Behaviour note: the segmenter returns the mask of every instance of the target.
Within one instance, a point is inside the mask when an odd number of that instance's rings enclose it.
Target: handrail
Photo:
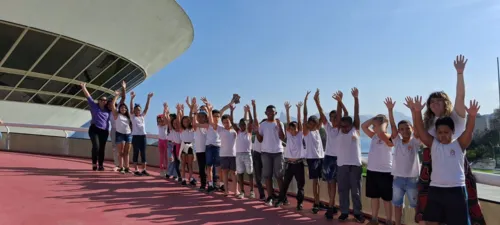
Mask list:
[[[68,138],[68,134],[67,131],[76,132],[87,132],[89,128],[85,128],[67,127],[63,126],[41,125],[32,124],[12,123],[4,123],[0,125],[1,126],[5,126],[9,135],[10,131],[10,127],[27,128],[41,129],[58,130],[65,132],[65,137]],[[500,187],[500,175],[491,174],[480,172],[472,172],[475,176],[478,184],[479,183],[499,187]],[[156,134],[147,134],[146,137],[152,139],[159,139],[159,136]],[[367,163],[367,158],[363,156],[362,161],[365,166]],[[7,149],[9,144],[9,139],[7,139]]]

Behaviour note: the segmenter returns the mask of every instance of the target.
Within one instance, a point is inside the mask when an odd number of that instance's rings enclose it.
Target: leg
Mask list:
[[[97,128],[93,125],[92,124],[89,128],[88,134],[92,144],[92,149],[91,153],[92,157],[92,164],[93,170],[96,170],[97,168],[98,153],[99,143],[99,139],[98,134],[96,131]]]
[[[125,142],[123,154],[124,167],[128,170],[130,166],[130,154],[131,144],[132,143],[128,142],[126,144]]]
[[[393,192],[392,203],[394,207],[395,217],[395,224],[397,225],[401,225],[403,207],[405,192],[406,194],[405,183],[406,178],[399,177],[395,177],[393,182],[393,186],[392,190]],[[410,200],[411,202],[410,196],[408,196]]]
[[[133,156],[133,161],[136,172],[138,172],[138,160],[140,148],[140,145],[138,137],[138,136],[133,135],[135,136],[132,136],[132,140]]]
[[[187,156],[184,152],[182,153],[181,154],[181,164],[182,164],[180,168],[181,176],[183,181],[183,185],[186,178],[186,172],[185,167],[187,160]]]
[[[445,218],[445,223],[449,225],[453,224],[454,225],[471,225],[469,216],[468,203],[467,204],[468,199],[466,187],[455,187],[451,188],[447,188],[447,197],[445,197],[447,201],[445,203],[445,207],[444,211],[446,215]]]
[[[294,176],[297,183],[297,200],[298,204],[297,209],[302,209],[302,203],[304,199],[305,174],[304,162],[301,162],[297,164],[296,163],[296,167],[294,167],[293,174],[296,176]]]
[[[437,225],[446,222],[446,215],[445,206],[443,203],[447,204],[447,201],[450,201],[448,194],[449,188],[429,187],[428,193],[427,204],[423,214],[423,219],[427,225]],[[454,212],[456,216],[459,212]]]
[[[283,184],[280,190],[279,195],[278,202],[276,202],[275,206],[277,207],[281,205],[285,200],[287,191],[288,191],[289,186],[295,174],[294,175],[295,166],[296,164],[287,163],[285,164],[285,168],[284,179]]]
[[[274,178],[276,179],[278,186],[278,190],[281,190],[282,184],[283,186],[284,162],[283,153],[277,153],[272,155],[272,158],[273,170],[272,170]],[[271,189],[274,193],[274,189],[272,185],[272,178],[271,180]]]
[[[159,140],[158,145],[159,154],[160,160],[159,158],[160,164],[160,170],[162,170],[162,172],[168,168],[165,166],[165,162],[166,146],[165,140]]]
[[[346,216],[349,212],[350,200],[349,201],[350,180],[349,166],[340,166],[338,169],[338,174],[337,174],[339,182],[338,181],[339,202],[339,206],[341,213],[342,214],[346,214]]]
[[[189,178],[190,182],[193,178],[193,165],[194,155],[192,154],[188,154],[187,157],[187,165]]]
[[[211,145],[207,145],[209,146],[206,146],[206,150],[205,154],[206,158],[206,173],[208,178],[209,184],[209,186],[213,186],[214,185],[213,182],[214,177],[213,168],[214,161],[213,158],[213,150]]]
[[[262,183],[262,166],[261,153],[254,151],[252,153],[253,160],[253,164],[255,177],[256,184],[259,192],[259,197],[261,200],[265,199],[265,195]]]
[[[430,182],[430,178],[432,171],[432,162],[430,152],[430,148],[424,148],[422,158],[422,162],[420,174],[419,179],[417,186],[418,192],[417,205],[415,218],[415,222],[419,223],[419,222],[423,221],[423,214],[427,205],[429,186]]]
[[[120,169],[123,169],[124,165],[124,159],[123,161],[124,154],[124,150],[125,144],[123,143],[117,143],[117,150],[119,157],[119,162],[118,167],[120,167]]]
[[[381,196],[378,184],[380,177],[378,172],[368,170],[367,172],[366,181],[365,191],[367,199],[368,198],[370,198],[372,215],[372,221],[378,221],[378,214],[379,210],[380,202],[379,200]]]
[[[109,134],[111,138],[111,141],[113,153],[113,158],[115,166],[115,167],[119,167],[120,163],[119,165],[120,157],[117,149],[116,138],[116,132],[115,130],[111,130]]]
[[[207,177],[205,169],[206,165],[206,158],[205,152],[199,152],[201,153],[196,153],[197,155],[198,170],[201,184],[200,188],[203,189],[206,187]]]
[[[236,156],[236,164],[237,182],[238,184],[242,193],[244,193],[244,174],[245,170],[244,159],[243,161],[244,154],[242,153],[237,153]]]
[[[249,177],[250,188],[251,196],[253,193],[254,184],[253,175],[253,171],[254,173],[253,166],[253,162],[251,153],[246,153],[244,156],[244,162],[245,172],[247,173]]]
[[[99,135],[99,147],[98,152],[99,150],[98,158],[99,170],[104,170],[103,164],[104,162],[105,153],[105,149],[109,134],[109,131],[107,130],[100,130]]]
[[[261,153],[262,167],[262,176],[266,183],[266,188],[268,196],[266,202],[272,204],[272,198],[274,194],[272,179],[273,173],[273,163],[271,155],[268,153]]]
[[[381,192],[381,197],[383,201],[386,218],[387,221],[391,221],[392,223],[392,192],[393,176],[389,173],[382,173],[383,176],[382,176],[380,180],[381,181],[379,184]]]
[[[145,173],[147,176],[147,172],[145,172],[144,171],[146,171],[147,163],[146,153],[147,141],[145,134],[144,136],[140,136],[140,152],[141,160],[143,165],[143,173]]]
[[[360,166],[351,166],[350,169],[348,177],[350,190],[351,194],[351,200],[353,203],[353,212],[355,216],[360,216],[362,215],[361,211],[362,207],[361,198],[361,187],[362,171],[362,167]]]

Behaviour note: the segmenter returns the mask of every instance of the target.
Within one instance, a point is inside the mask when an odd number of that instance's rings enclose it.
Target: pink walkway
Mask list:
[[[0,224],[17,225],[69,225],[104,224],[108,225],[173,224],[213,225],[218,224],[284,224],[288,225],[297,224],[337,224],[337,220],[327,221],[324,217],[324,210],[316,215],[310,213],[311,204],[307,203],[300,214],[295,211],[294,203],[284,208],[269,207],[256,200],[240,200],[233,198],[227,198],[217,193],[209,195],[192,188],[181,186],[174,182],[160,179],[157,172],[153,171],[151,177],[135,177],[131,175],[123,175],[110,171],[111,167],[107,165],[107,172],[98,172],[90,171],[89,161],[80,159],[13,153],[0,151]],[[342,224],[357,224],[352,222],[343,222]]]

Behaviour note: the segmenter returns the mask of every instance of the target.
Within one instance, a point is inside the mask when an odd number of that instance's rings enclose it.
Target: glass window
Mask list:
[[[136,86],[144,81],[144,77],[142,76],[144,76],[142,73],[140,74],[135,78],[131,81],[130,82],[130,88],[132,89],[136,87]]]
[[[72,79],[78,75],[84,69],[101,53],[101,51],[95,48],[89,46],[85,46],[84,48],[79,51],[76,56],[72,58],[56,76],[68,78]]]
[[[4,98],[11,92],[8,90],[1,90],[0,88],[0,100],[6,99]]]
[[[81,103],[83,101],[76,99],[72,99],[74,98],[70,99],[66,104],[63,105],[69,107],[74,107]]]
[[[127,87],[131,87],[130,84],[129,86],[131,80],[137,76],[137,75],[141,73],[141,70],[138,69],[133,72],[127,75],[123,80],[127,83]],[[118,90],[121,86],[121,81],[120,81],[113,85],[114,86],[110,89],[113,90]],[[126,88],[128,89],[130,88]]]
[[[61,106],[65,104],[70,98],[60,96],[56,96],[51,102],[51,105],[57,105]]]
[[[23,76],[21,75],[12,74],[6,73],[0,73],[0,86],[2,86],[15,87],[20,80],[21,80]]]
[[[113,55],[108,53],[105,53],[99,57],[96,61],[81,74],[77,77],[77,80],[84,82],[89,82],[95,78],[104,70],[110,65],[117,59],[117,57]]]
[[[23,28],[18,27],[1,23],[0,24],[0,61],[5,56],[15,42],[23,31]]]
[[[15,91],[11,93],[11,95],[6,99],[9,101],[26,102],[34,95],[33,93],[29,93],[23,92]]]
[[[30,77],[26,76],[19,86],[21,88],[36,90],[39,90],[47,80],[45,79],[34,77]]]
[[[137,67],[132,64],[128,64],[126,67],[117,74],[115,75],[104,84],[103,87],[108,88],[108,89],[114,86],[115,84],[120,83],[121,83],[122,80],[136,68]]]
[[[104,95],[104,92],[98,90],[93,93],[91,92],[92,94],[91,95],[93,99],[97,99],[101,96]]]
[[[50,95],[40,94],[40,93],[36,95],[32,98],[31,103],[46,104],[55,96]]]
[[[53,80],[50,80],[42,89],[42,91],[44,91],[58,93],[68,84],[66,83]]]
[[[37,65],[33,70],[35,72],[53,75],[76,51],[80,48],[82,44],[74,41],[63,38],[60,38],[55,44]]]
[[[54,40],[55,36],[39,32],[33,30],[29,30],[24,36],[20,43],[17,46],[2,67],[5,67],[22,70],[29,70],[36,61],[50,45]]]
[[[114,76],[119,72],[129,63],[124,60],[120,59],[119,58],[116,62],[103,72],[102,72],[100,76],[95,79],[92,83],[93,84],[99,86],[101,86],[107,81]]]
[[[74,95],[80,91],[81,89],[80,85],[70,84],[64,88],[60,93],[70,95]]]

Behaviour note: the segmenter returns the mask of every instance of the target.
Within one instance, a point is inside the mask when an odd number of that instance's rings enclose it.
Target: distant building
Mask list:
[[[474,132],[475,133],[480,133],[485,131],[486,130],[490,129],[490,116],[488,115],[480,115],[476,117]]]

